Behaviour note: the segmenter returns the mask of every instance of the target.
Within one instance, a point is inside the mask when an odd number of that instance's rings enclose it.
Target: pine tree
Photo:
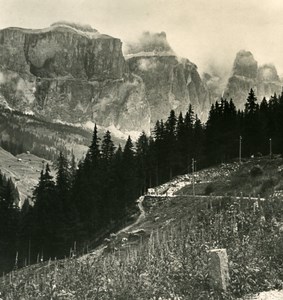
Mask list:
[[[198,162],[198,168],[202,167],[203,162],[204,158],[203,160],[204,136],[204,131],[203,126],[200,120],[196,114],[195,119],[194,127],[193,140],[193,156],[194,160]]]
[[[67,199],[69,191],[71,187],[71,176],[69,168],[69,164],[67,159],[63,154],[60,150],[59,158],[58,156],[56,168],[57,169],[56,180],[56,186],[58,193],[59,198],[63,199]]]
[[[251,89],[248,96],[245,106],[245,113],[248,114],[253,114],[257,112],[258,108],[257,99],[253,90],[254,89]]]
[[[154,145],[156,157],[155,168],[154,172],[155,174],[155,185],[159,185],[163,180],[163,175],[167,166],[166,161],[167,154],[167,150],[165,144],[166,144],[165,139],[166,134],[165,127],[162,119],[161,121],[157,121],[153,132],[154,134],[155,141]]]
[[[177,163],[176,164],[177,158],[177,152],[176,133],[176,129],[177,121],[174,110],[171,110],[170,114],[165,124],[165,145],[167,152],[166,158],[167,168],[166,167],[169,176],[166,178],[171,179],[175,173],[175,170]]]
[[[139,193],[144,194],[147,188],[148,181],[149,175],[149,171],[147,162],[148,158],[149,150],[149,142],[148,138],[145,133],[146,132],[142,132],[136,144],[136,149],[137,169],[137,175],[139,183],[140,188],[141,192]]]
[[[130,136],[129,136],[126,143],[123,151],[122,160],[123,173],[124,199],[125,207],[126,209],[130,209],[134,206],[134,202],[137,197],[139,196],[137,179],[136,172],[136,164],[134,148],[132,141]]]
[[[244,124],[244,131],[245,133],[243,139],[244,137],[245,143],[244,151],[243,153],[248,156],[258,154],[256,153],[260,151],[260,135],[259,116],[259,106],[257,103],[257,98],[256,98],[253,90],[251,89],[248,96],[247,101],[245,105]]]
[[[7,179],[0,171],[0,271],[7,271],[11,268],[14,256],[17,250],[17,244],[19,221],[19,209],[16,203],[18,200],[18,192],[11,179]]]
[[[97,127],[95,123],[92,139],[92,141],[86,156],[85,160],[85,164],[95,166],[99,160],[100,156],[100,150],[99,143],[100,139],[98,136],[97,131]]]
[[[102,163],[100,174],[102,191],[101,192],[102,196],[99,211],[101,218],[102,226],[106,225],[107,226],[112,219],[115,212],[113,206],[113,200],[115,197],[114,190],[115,192],[114,185],[115,181],[114,174],[114,170],[113,161],[115,153],[115,147],[113,142],[111,138],[111,135],[109,131],[107,131],[104,136],[102,141],[101,150],[102,148],[101,155],[101,165]]]
[[[107,131],[103,138],[101,148],[102,152],[101,157],[102,155],[102,160],[107,163],[110,163],[114,155],[115,149],[114,143],[113,142],[111,138],[111,134],[110,131]]]
[[[65,245],[66,249],[69,249],[73,242],[77,240],[78,231],[79,223],[79,218],[78,213],[76,209],[75,203],[71,196],[71,190],[74,180],[71,176],[75,176],[74,171],[71,167],[66,157],[60,152],[57,162],[56,169],[57,169],[56,178],[56,194],[57,200],[56,205],[58,212],[61,216],[60,228],[58,228],[58,236],[60,233],[61,237],[62,245]],[[72,167],[75,168],[75,166]]]
[[[124,218],[126,210],[125,209],[124,190],[125,186],[124,185],[124,174],[123,153],[122,148],[120,144],[119,144],[118,148],[115,153],[113,159],[112,163],[113,177],[113,185],[112,187],[113,195],[111,203],[112,207],[112,212],[111,219],[114,220],[120,220]]]
[[[184,151],[184,156],[183,160],[184,166],[188,166],[190,163],[193,156],[193,128],[195,119],[194,114],[194,112],[191,104],[190,103],[188,111],[186,113],[184,120],[185,131],[185,135],[183,143]]]
[[[61,229],[63,225],[62,214],[62,203],[58,200],[55,183],[53,177],[50,173],[50,169],[49,164],[47,164],[45,170],[41,172],[39,182],[33,193],[34,205],[34,220],[33,235],[32,239],[35,250],[39,253],[43,252],[51,257],[53,257],[61,253],[63,247],[61,239]]]

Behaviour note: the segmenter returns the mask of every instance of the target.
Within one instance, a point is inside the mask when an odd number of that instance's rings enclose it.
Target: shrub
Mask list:
[[[271,178],[269,178],[263,182],[260,189],[260,193],[263,194],[267,192],[269,190],[274,187],[275,184],[273,179]]]
[[[263,172],[262,168],[258,165],[254,166],[253,166],[250,171],[250,175],[253,177],[261,176],[263,173]]]
[[[213,191],[214,193],[214,188],[213,184],[208,184],[205,189],[205,192],[204,190],[205,195],[210,195]]]

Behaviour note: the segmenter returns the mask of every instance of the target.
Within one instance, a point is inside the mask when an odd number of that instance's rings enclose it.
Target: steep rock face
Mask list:
[[[69,26],[59,24],[42,30],[30,30],[18,28],[8,28],[0,31],[0,47],[1,51],[0,58],[0,64],[4,67],[10,70],[21,73],[30,73],[36,76],[45,77],[71,76],[75,78],[79,78],[91,80],[117,79],[122,77],[125,66],[124,60],[121,49],[122,45],[121,40],[97,33],[92,32],[88,35],[84,32],[75,29]]]
[[[233,67],[233,75],[236,76],[241,76],[253,79],[255,79],[257,76],[258,63],[257,62],[254,58],[251,52],[242,50],[243,51],[238,52],[235,59]]]
[[[251,52],[243,50],[237,53],[232,72],[232,76],[229,78],[227,86],[225,92],[224,97],[228,98],[232,98],[234,102],[238,108],[243,108],[249,91],[251,88],[254,89],[257,96],[260,101],[264,97],[269,97],[275,93],[280,93],[282,88],[282,84],[277,73],[275,66],[271,65],[265,65],[258,67],[258,63],[254,58]]]
[[[211,103],[214,103],[219,100],[224,91],[226,87],[227,81],[226,76],[222,76],[222,74],[214,74],[206,73],[206,72],[202,74],[202,80],[209,92],[210,99]]]
[[[64,23],[58,23],[46,29],[36,30],[30,30],[18,28],[8,28],[0,31],[0,100],[4,105],[24,111],[32,111],[51,120],[60,120],[75,123],[97,122],[99,125],[107,127],[112,125],[123,131],[144,130],[149,132],[149,109],[145,99],[144,86],[142,80],[130,74],[122,52],[122,44],[120,40],[97,32],[96,30],[87,28],[87,30]]]
[[[282,90],[282,83],[279,77],[276,69],[274,65],[268,64],[264,64],[266,65],[261,66],[258,68],[257,85],[257,94],[261,96],[261,97],[265,96],[269,97],[275,93],[279,94]]]
[[[201,119],[205,119],[210,106],[208,90],[198,74],[196,66],[188,60],[177,58],[167,41],[165,33],[155,34],[145,33],[136,44],[127,48],[130,52],[125,60],[122,51],[122,44],[120,40],[100,33],[91,28],[83,28],[64,23],[57,23],[45,29],[35,30],[16,28],[8,28],[0,31],[0,104],[9,107],[44,117],[48,120],[58,120],[70,123],[77,123],[84,124],[92,122],[104,127],[110,127],[128,133],[144,131],[149,132],[157,120],[167,118],[171,109],[185,112],[190,102]]]
[[[167,119],[169,110],[174,109],[176,113],[185,112],[188,108],[189,104],[192,104],[195,111],[202,120],[205,120],[210,107],[210,99],[207,87],[202,81],[198,73],[196,65],[192,63],[187,59],[180,59],[176,56],[166,40],[166,34],[163,32],[159,34],[149,34],[147,31],[139,40],[139,42],[128,47],[128,51],[133,51],[126,56],[130,71],[142,78],[144,82],[147,101],[149,102],[151,114],[151,121],[152,125],[157,119]]]
[[[139,56],[131,57],[128,61],[130,71],[142,78],[146,88],[146,96],[150,106],[151,116],[152,123],[159,119],[167,119],[169,110],[173,109],[177,112],[175,113],[184,112],[188,109],[189,104],[193,105],[195,111],[201,119],[205,119],[210,105],[209,96],[207,89],[201,80],[197,70],[196,66],[187,60],[179,61],[176,56],[156,56]]]

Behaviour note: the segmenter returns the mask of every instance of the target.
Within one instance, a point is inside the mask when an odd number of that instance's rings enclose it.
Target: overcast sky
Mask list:
[[[0,28],[14,26],[32,28],[39,28],[48,27],[51,23],[62,20],[72,21],[90,25],[101,32],[120,38],[124,41],[136,37],[143,31],[147,30],[155,32],[166,31],[169,43],[178,55],[189,58],[192,62],[196,63],[201,71],[206,71],[213,66],[220,66],[224,71],[231,68],[236,52],[242,49],[250,50],[260,64],[267,63],[274,63],[280,74],[283,74],[283,0],[277,0],[133,0],[0,0]]]

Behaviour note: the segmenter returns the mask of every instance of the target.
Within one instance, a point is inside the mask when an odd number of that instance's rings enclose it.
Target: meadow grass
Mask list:
[[[97,258],[71,259],[50,262],[41,267],[33,268],[26,268],[9,274],[1,279],[1,299],[97,299],[101,300],[112,299],[124,300],[131,299],[235,299],[244,295],[274,288],[283,288],[283,259],[282,255],[283,243],[282,229],[280,224],[283,207],[280,200],[271,199],[257,205],[253,203],[241,203],[235,199],[227,197],[219,203],[215,203],[210,208],[205,201],[195,201],[188,206],[188,210],[181,219],[152,232],[148,239],[144,239],[132,244],[126,243],[117,249],[113,247]],[[207,250],[214,248],[227,248],[231,280],[229,288],[226,293],[215,289],[210,285]]]

